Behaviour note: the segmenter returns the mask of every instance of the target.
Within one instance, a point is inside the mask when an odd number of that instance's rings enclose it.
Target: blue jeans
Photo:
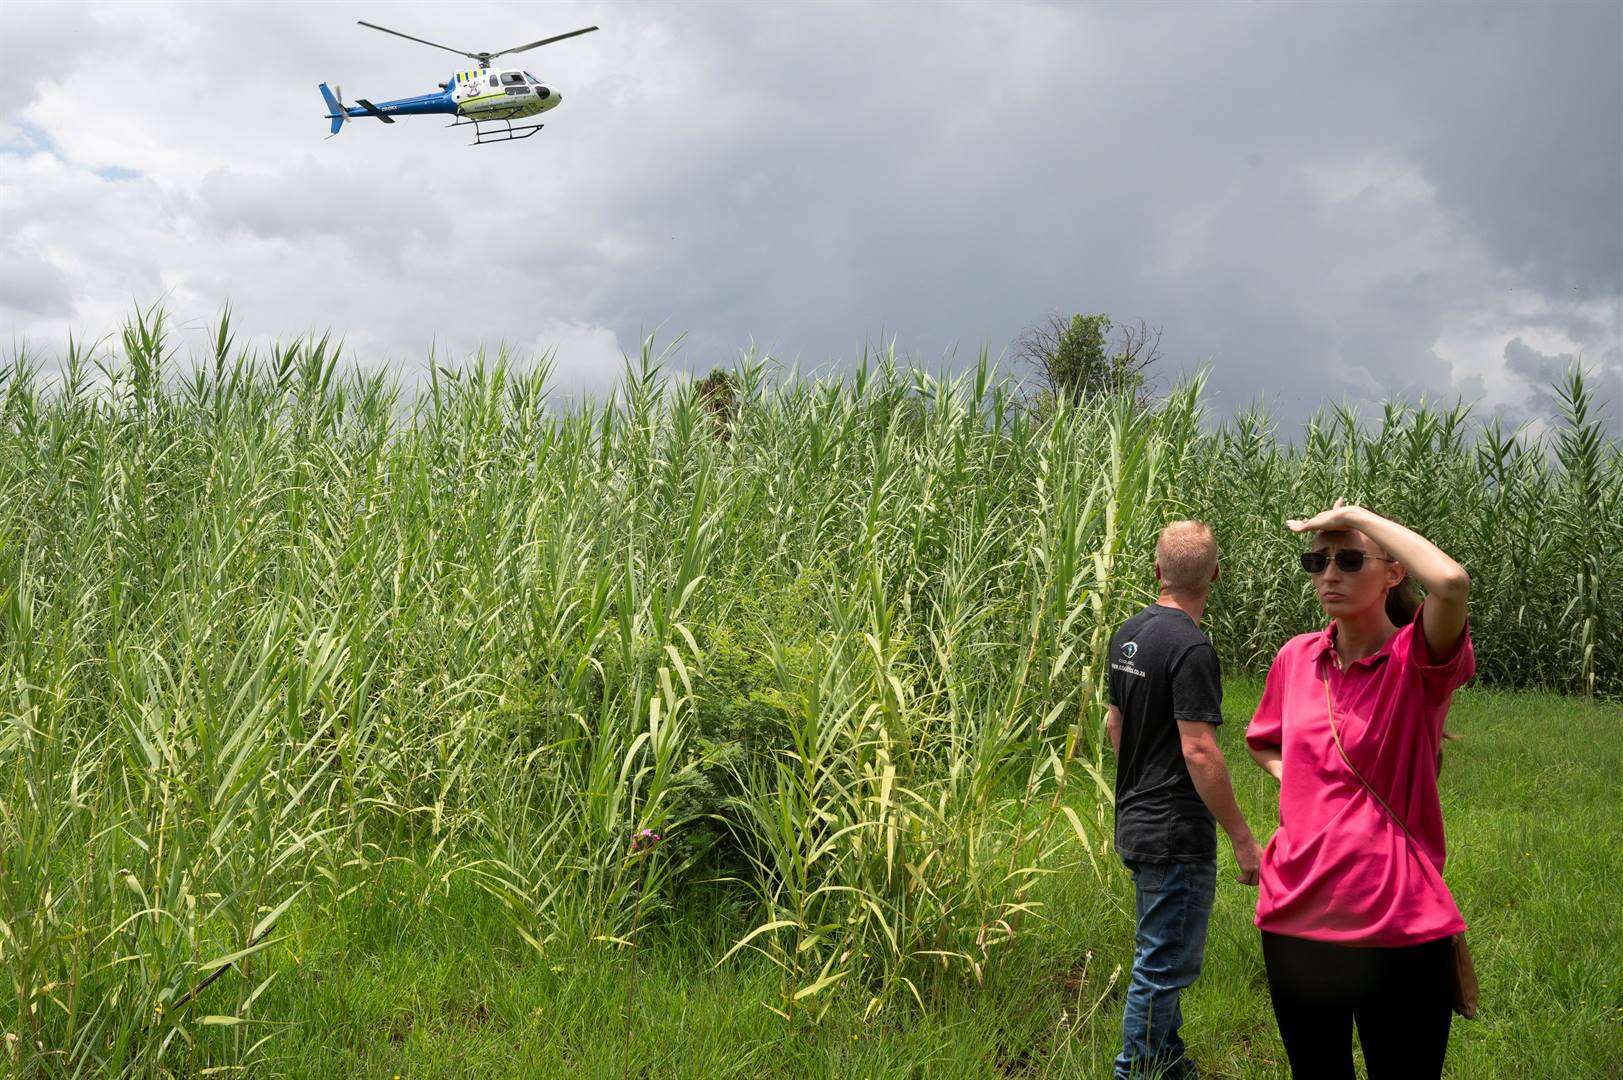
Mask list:
[[[1115,1061],[1115,1076],[1121,1080],[1136,1076],[1178,1078],[1191,1071],[1179,1033],[1182,1020],[1179,999],[1181,989],[1192,984],[1200,972],[1215,891],[1216,865],[1214,860],[1194,863],[1128,863],[1135,885],[1137,923],[1134,960],[1123,1015],[1123,1050]]]

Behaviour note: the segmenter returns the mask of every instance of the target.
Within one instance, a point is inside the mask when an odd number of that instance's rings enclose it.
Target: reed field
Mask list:
[[[552,401],[545,367],[480,357],[406,392],[386,374],[351,367],[330,337],[248,351],[222,318],[204,356],[185,356],[156,308],[98,350],[71,343],[57,364],[20,351],[0,379],[0,1059],[17,1076],[310,1075],[1104,1075],[1130,946],[1125,877],[1110,843],[1112,764],[1102,731],[1103,651],[1115,624],[1149,600],[1154,534],[1171,517],[1200,516],[1216,527],[1224,568],[1206,622],[1234,683],[1223,741],[1253,821],[1268,821],[1270,793],[1239,743],[1259,672],[1285,638],[1320,622],[1284,520],[1348,498],[1419,528],[1468,568],[1479,676],[1453,717],[1443,779],[1457,886],[1481,950],[1489,1018],[1459,1033],[1452,1076],[1617,1075],[1623,956],[1596,921],[1621,907],[1617,793],[1623,685],[1623,453],[1577,371],[1556,388],[1566,417],[1539,437],[1476,421],[1465,408],[1395,405],[1364,417],[1329,407],[1301,431],[1278,431],[1261,410],[1207,417],[1196,377],[1145,409],[1127,397],[1039,409],[985,358],[961,374],[928,374],[881,350],[835,378],[805,378],[748,355],[720,379],[678,380],[648,341],[606,401]],[[1198,1060],[1217,1075],[1282,1074],[1245,895],[1230,883],[1213,920],[1212,966],[1188,1005]]]

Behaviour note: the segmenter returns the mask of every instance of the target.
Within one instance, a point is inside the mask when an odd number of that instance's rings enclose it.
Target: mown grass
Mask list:
[[[793,1030],[761,1004],[774,998],[777,971],[759,958],[715,966],[749,921],[722,893],[641,940],[634,987],[629,950],[600,943],[544,955],[514,943],[477,889],[429,890],[411,866],[397,863],[339,906],[340,920],[301,921],[282,951],[294,970],[265,996],[264,1010],[293,1024],[265,1065],[291,1076],[497,1076],[893,1077],[1106,1076],[1114,1053],[1131,938],[1130,883],[1114,865],[1102,892],[1089,877],[1051,878],[1042,888],[1046,912],[983,986],[962,985],[927,1003],[864,1020],[858,1002],[836,1007],[820,1023]],[[1465,689],[1456,698],[1442,782],[1451,855],[1447,877],[1471,924],[1470,936],[1483,986],[1483,1014],[1477,1022],[1455,1021],[1446,1075],[1461,1078],[1610,1077],[1623,1067],[1623,943],[1608,922],[1623,905],[1617,777],[1623,774],[1623,712],[1616,706],[1535,693]],[[1201,1069],[1215,1077],[1287,1077],[1270,1010],[1251,913],[1255,893],[1234,883],[1226,848],[1205,973],[1185,1001],[1185,1036]],[[1260,834],[1275,822],[1274,785],[1244,757],[1240,736],[1261,684],[1241,676],[1226,686],[1224,742],[1239,798]]]

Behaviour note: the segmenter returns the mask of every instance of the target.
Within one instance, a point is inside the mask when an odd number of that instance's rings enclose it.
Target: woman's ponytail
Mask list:
[[[1412,623],[1419,606],[1411,579],[1405,567],[1405,575],[1399,583],[1388,590],[1385,602],[1385,612],[1390,622],[1399,629]],[[1384,549],[1380,549],[1382,555],[1390,555]],[[1375,542],[1366,537],[1367,542]]]
[[[1393,625],[1400,628],[1413,622],[1419,604],[1416,598],[1411,581],[1407,574],[1397,585],[1390,588],[1387,594],[1385,604],[1386,615]]]

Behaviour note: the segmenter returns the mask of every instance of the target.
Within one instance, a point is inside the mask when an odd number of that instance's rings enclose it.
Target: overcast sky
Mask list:
[[[996,356],[1045,311],[1102,311],[1164,327],[1162,375],[1210,362],[1215,411],[1267,395],[1288,418],[1327,398],[1378,399],[1397,393],[1461,394],[1516,417],[1549,408],[1540,387],[1579,354],[1623,412],[1623,4],[1594,4],[853,4],[43,3],[9,0],[0,5],[0,338],[54,354],[71,330],[95,337],[160,296],[182,324],[200,329],[229,298],[246,333],[265,339],[331,326],[364,364],[420,369],[432,346],[442,358],[503,342],[526,356],[555,346],[561,386],[601,388],[647,330],[686,335],[679,366],[707,370],[752,340],[807,368],[849,359],[882,335],[933,368],[954,347],[961,365],[985,346]],[[495,50],[594,23],[601,31],[524,54],[521,63],[565,95],[537,138],[474,149],[436,118],[354,122],[328,142],[318,81],[376,100],[430,91],[460,64],[452,55],[356,26],[359,18],[468,50]]]

